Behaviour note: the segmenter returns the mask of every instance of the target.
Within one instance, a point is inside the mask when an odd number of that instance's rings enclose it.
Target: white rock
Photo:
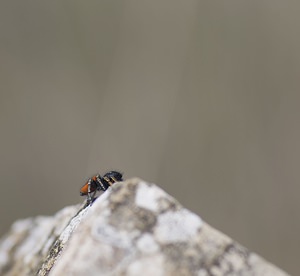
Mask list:
[[[92,206],[85,207],[73,206],[65,208],[52,217],[39,217],[19,221],[12,225],[11,231],[0,241],[0,275],[80,275],[136,275],[151,276],[195,275],[199,276],[214,275],[239,275],[286,276],[287,274],[235,242],[231,239],[203,222],[200,217],[181,206],[175,199],[153,184],[149,184],[138,179],[132,179],[122,183],[116,183],[95,201]]]

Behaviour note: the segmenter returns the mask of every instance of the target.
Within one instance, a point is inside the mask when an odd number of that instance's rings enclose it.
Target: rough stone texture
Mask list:
[[[132,179],[122,183],[117,183],[103,194],[90,206],[73,206],[65,208],[52,217],[40,217],[21,220],[13,224],[10,231],[0,242],[0,275],[6,275],[133,275],[154,276],[165,275],[259,275],[282,276],[287,274],[208,225],[198,216],[181,206],[177,201],[155,185],[147,183],[139,179]]]

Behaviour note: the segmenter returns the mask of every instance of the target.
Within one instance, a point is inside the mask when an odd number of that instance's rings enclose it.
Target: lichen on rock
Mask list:
[[[230,238],[209,226],[197,215],[188,210],[157,186],[136,178],[115,184],[95,200],[91,206],[73,206],[65,208],[52,217],[41,217],[19,221],[12,226],[11,231],[0,241],[0,275],[6,275],[144,275],[152,275],[262,275],[283,276],[287,274],[237,243]]]

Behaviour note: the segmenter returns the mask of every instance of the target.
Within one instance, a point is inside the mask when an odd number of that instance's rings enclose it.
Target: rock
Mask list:
[[[287,274],[208,225],[198,216],[181,206],[177,201],[155,185],[147,183],[139,179],[131,179],[121,183],[117,183],[97,198],[91,206],[73,206],[64,208],[52,217],[38,217],[18,221],[13,224],[10,231],[0,242],[0,275],[6,275],[114,275],[141,275],[145,276],[174,275],[259,275],[282,276]]]

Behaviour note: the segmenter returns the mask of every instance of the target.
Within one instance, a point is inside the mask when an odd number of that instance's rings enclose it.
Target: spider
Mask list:
[[[111,171],[107,173],[102,177],[100,174],[98,174],[88,179],[88,181],[82,187],[80,190],[80,195],[83,196],[87,196],[87,204],[91,204],[94,201],[96,192],[99,191],[105,191],[112,185],[116,182],[123,181],[122,177],[122,173],[115,171]]]

